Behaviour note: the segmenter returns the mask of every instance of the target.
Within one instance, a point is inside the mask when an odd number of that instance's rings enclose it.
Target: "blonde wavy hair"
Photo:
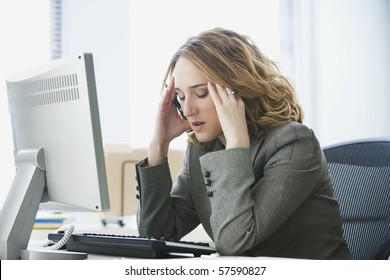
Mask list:
[[[177,61],[182,56],[188,59],[211,81],[235,90],[244,101],[249,134],[260,138],[264,136],[268,128],[292,121],[303,123],[303,112],[297,100],[293,86],[281,73],[277,65],[263,54],[249,37],[227,29],[217,28],[203,32],[196,36],[189,38],[185,44],[179,48],[172,58],[165,76],[165,81],[171,76]],[[198,143],[194,133],[189,133],[190,142]]]

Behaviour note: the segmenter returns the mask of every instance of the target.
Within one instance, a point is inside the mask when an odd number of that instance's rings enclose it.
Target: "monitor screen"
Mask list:
[[[39,67],[7,77],[7,91],[12,124],[16,172],[15,178],[0,214],[0,259],[20,258],[20,250],[26,248],[38,209],[52,209],[66,211],[109,211],[109,202],[97,98],[92,54],[83,53],[49,62]]]

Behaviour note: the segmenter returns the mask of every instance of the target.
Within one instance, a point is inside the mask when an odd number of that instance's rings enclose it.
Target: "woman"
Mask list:
[[[138,213],[139,235],[166,237],[178,240],[201,223],[221,255],[271,256],[282,257],[328,259],[351,259],[343,237],[338,205],[334,196],[325,158],[313,132],[302,124],[303,113],[290,83],[282,76],[274,63],[264,56],[249,38],[235,32],[218,28],[204,32],[188,40],[172,58],[165,79],[169,84],[164,90],[157,116],[154,134],[149,147],[148,157],[137,165],[140,206]],[[170,141],[187,131],[189,141],[182,169],[173,188],[167,158]],[[180,101],[185,118],[180,117],[173,102],[177,97]]]

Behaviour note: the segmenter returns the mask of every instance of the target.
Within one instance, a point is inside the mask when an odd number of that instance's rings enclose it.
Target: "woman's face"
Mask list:
[[[183,111],[199,142],[208,142],[217,138],[223,138],[223,132],[218,117],[215,106],[209,93],[207,85],[209,81],[206,77],[194,64],[184,57],[180,57],[176,63],[173,73],[175,85],[175,90],[180,100]]]

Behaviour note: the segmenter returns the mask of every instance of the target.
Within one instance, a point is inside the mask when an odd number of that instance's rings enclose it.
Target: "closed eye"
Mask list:
[[[208,96],[207,95],[210,93],[207,91],[201,94],[196,94],[196,96],[200,98],[204,98]]]
[[[207,91],[203,92],[199,92],[194,94],[199,98],[204,98],[208,96],[209,92]],[[180,101],[184,101],[185,99],[185,95],[181,96],[180,96],[178,92],[176,92],[177,97]]]

